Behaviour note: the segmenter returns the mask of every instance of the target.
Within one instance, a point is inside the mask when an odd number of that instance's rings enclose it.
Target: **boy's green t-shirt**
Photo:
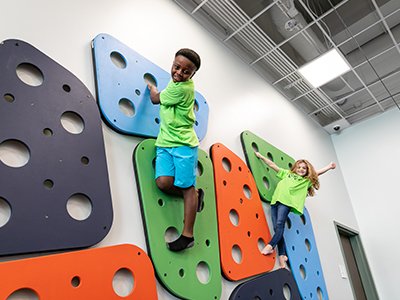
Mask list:
[[[193,126],[195,121],[194,107],[195,99],[194,83],[192,79],[189,80],[184,82],[176,82],[170,81],[167,86],[160,94],[160,115],[161,121],[160,130],[155,145],[161,147],[169,147],[188,146],[192,147],[200,145]]]
[[[304,204],[308,193],[308,189],[311,185],[311,181],[307,178],[305,178],[294,173],[289,170],[284,169],[280,169],[276,176],[281,179],[277,185],[272,198],[271,205],[276,204],[274,203],[279,202],[287,206],[292,208],[292,212],[299,214],[303,214]]]

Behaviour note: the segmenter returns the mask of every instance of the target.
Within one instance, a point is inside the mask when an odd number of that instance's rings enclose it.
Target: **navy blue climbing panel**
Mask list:
[[[95,72],[98,103],[103,118],[110,128],[122,134],[146,137],[156,137],[158,133],[160,124],[159,113],[159,106],[152,104],[146,82],[149,80],[157,85],[159,91],[163,90],[167,85],[171,78],[169,73],[125,45],[110,35],[104,34],[100,34],[92,41],[92,49]],[[196,118],[195,129],[197,135],[200,141],[205,137],[207,129],[209,108],[206,101],[202,95],[196,91],[195,94],[195,114]],[[171,56],[171,64],[172,64],[174,52]]]
[[[0,44],[0,146],[9,145],[22,145],[29,155],[23,165],[16,165],[5,163],[4,157],[0,157],[0,199],[4,207],[8,206],[11,213],[8,220],[0,228],[0,255],[4,255],[86,247],[97,243],[103,239],[110,229],[112,223],[113,215],[100,116],[95,100],[83,83],[67,70],[30,44],[19,40],[6,40]],[[29,80],[31,74],[40,80]],[[81,208],[86,213],[80,214]]]
[[[284,299],[299,300],[301,299],[298,289],[290,271],[286,269],[278,269],[278,270],[264,274],[260,276],[253,278],[238,285],[232,292],[228,300],[245,300],[250,299],[267,300],[280,300]]]

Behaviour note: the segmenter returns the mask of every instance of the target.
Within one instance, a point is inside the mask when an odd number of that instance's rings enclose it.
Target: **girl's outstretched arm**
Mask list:
[[[255,152],[255,155],[263,161],[271,168],[277,172],[281,169],[271,160],[265,157],[261,154],[259,152]]]
[[[332,169],[335,169],[336,168],[336,164],[333,162],[332,162],[323,168],[316,171],[318,175],[318,176],[323,174]]]

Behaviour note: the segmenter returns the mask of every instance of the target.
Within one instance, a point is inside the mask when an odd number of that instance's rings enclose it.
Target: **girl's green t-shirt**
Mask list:
[[[199,145],[199,141],[195,132],[194,127],[195,117],[194,110],[195,96],[193,79],[183,82],[176,82],[170,81],[167,86],[160,94],[160,120],[161,118],[160,130],[156,142],[156,146],[165,147],[170,147],[187,146],[194,147]]]
[[[276,204],[274,203],[279,202],[289,207],[291,207],[291,211],[298,214],[303,214],[304,204],[308,193],[308,189],[311,185],[311,181],[307,178],[305,178],[294,173],[289,170],[284,169],[280,169],[276,176],[281,179],[278,183],[272,197],[271,205]]]

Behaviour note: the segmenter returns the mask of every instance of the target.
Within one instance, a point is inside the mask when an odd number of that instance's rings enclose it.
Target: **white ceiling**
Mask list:
[[[333,133],[344,129],[371,116],[381,113],[395,106],[400,107],[400,0],[230,0],[173,0],[271,84],[289,100],[328,132]],[[333,48],[337,48],[351,67],[350,71],[315,90],[298,72],[298,68]]]

